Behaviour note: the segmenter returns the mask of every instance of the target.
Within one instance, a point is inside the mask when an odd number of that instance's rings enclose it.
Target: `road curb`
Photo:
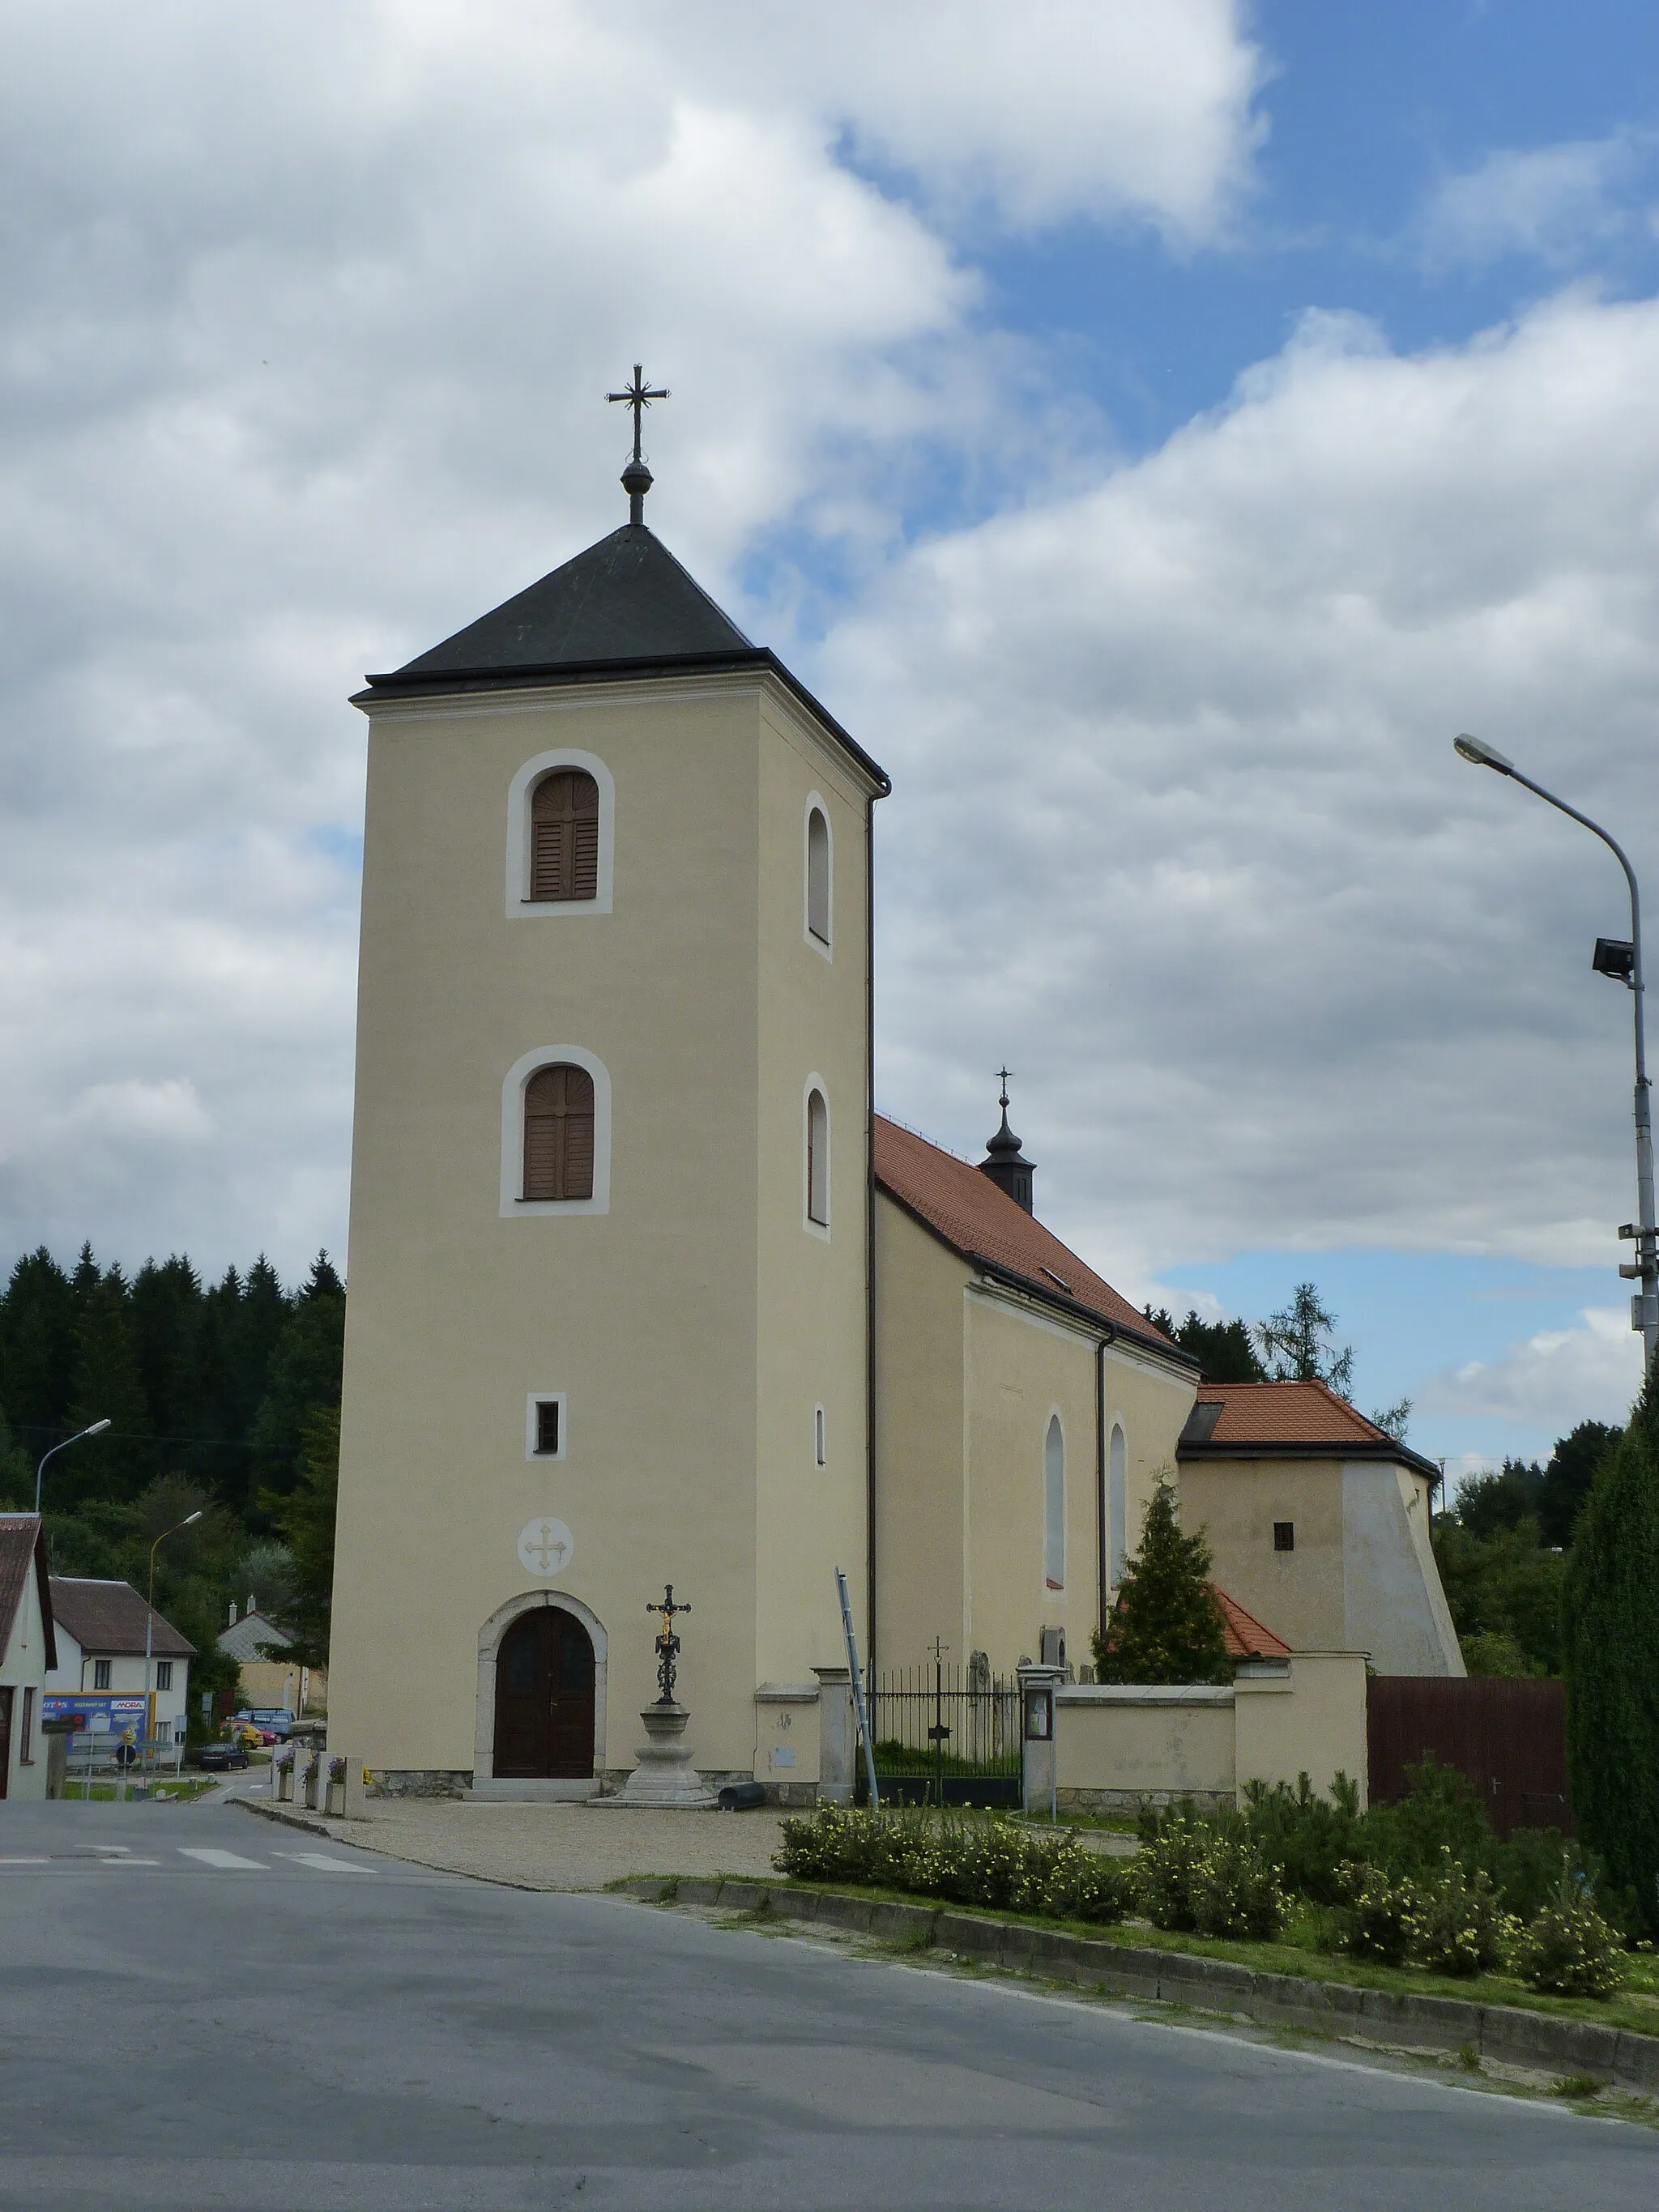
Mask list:
[[[252,1799],[240,1797],[228,1802],[241,1807],[261,1818],[323,1838],[331,1842],[337,1840],[322,1820],[288,1810],[281,1807]]]
[[[618,1887],[643,1901],[761,1911],[915,1947],[948,1949],[981,1962],[1120,1996],[1219,2013],[1267,2026],[1299,2027],[1325,2035],[1452,2054],[1473,2049],[1482,2059],[1566,2075],[1580,2075],[1650,2095],[1659,2095],[1659,2037],[1511,2007],[1259,1972],[1237,1962],[1103,1942],[1023,1924],[982,1918],[957,1909],[873,1900],[841,1892],[731,1879],[635,1877]]]

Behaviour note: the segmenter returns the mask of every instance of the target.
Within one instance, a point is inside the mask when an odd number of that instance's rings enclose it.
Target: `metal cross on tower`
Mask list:
[[[659,1615],[663,1626],[653,1645],[658,1656],[657,1674],[660,1693],[658,1704],[674,1705],[676,1680],[675,1661],[681,1649],[681,1640],[672,1627],[676,1615],[689,1613],[692,1607],[689,1603],[677,1603],[673,1598],[672,1583],[665,1583],[664,1601],[648,1602],[647,1612]]]
[[[1006,1086],[1012,1073],[1005,1066],[998,1071],[1001,1087],[1000,1104],[1006,1110],[1010,1103]]]
[[[642,413],[655,399],[665,399],[671,396],[667,389],[649,387],[644,378],[641,365],[635,363],[631,385],[623,390],[607,393],[607,402],[627,404],[633,409],[634,420],[633,462],[641,463],[641,435]]]

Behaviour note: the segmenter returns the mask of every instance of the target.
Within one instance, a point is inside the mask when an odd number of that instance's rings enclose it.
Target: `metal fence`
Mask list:
[[[1017,1807],[1021,1802],[1020,1696],[1018,1683],[992,1677],[978,1668],[960,1669],[937,1663],[875,1675],[867,1697],[878,1789],[884,1803]],[[867,1793],[860,1765],[858,1800],[866,1802]]]

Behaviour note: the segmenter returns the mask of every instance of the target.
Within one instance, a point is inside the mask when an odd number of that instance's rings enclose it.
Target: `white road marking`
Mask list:
[[[203,1847],[178,1847],[181,1854],[217,1869],[266,1871],[272,1870],[263,1862],[250,1859],[225,1850]]]
[[[0,1856],[0,1865],[30,1866],[49,1864],[51,1860],[46,1856]]]
[[[290,1859],[321,1871],[361,1875],[371,1872],[371,1869],[353,1862],[349,1862],[317,1852],[277,1851],[275,1856]]]

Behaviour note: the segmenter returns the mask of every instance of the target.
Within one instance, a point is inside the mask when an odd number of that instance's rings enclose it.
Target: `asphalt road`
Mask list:
[[[1304,2208],[1586,2212],[1659,2204],[1659,2136],[1622,2124],[1089,2006],[741,1931],[602,1897],[520,1893],[331,1846],[228,1807],[0,1806],[0,2208],[324,2212],[354,2207],[465,2212],[537,2207],[1043,2208],[1043,2212],[1302,2212]]]

